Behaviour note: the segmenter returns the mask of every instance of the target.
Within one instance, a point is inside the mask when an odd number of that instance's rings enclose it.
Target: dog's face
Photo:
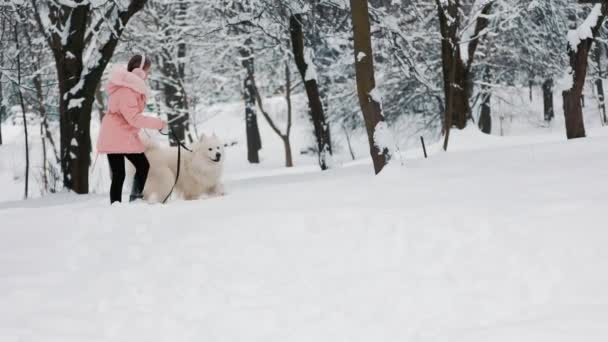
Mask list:
[[[225,156],[224,151],[224,144],[220,140],[215,134],[209,137],[203,134],[200,140],[196,145],[195,149],[195,153],[201,157],[207,163],[215,164],[219,165],[223,164]]]

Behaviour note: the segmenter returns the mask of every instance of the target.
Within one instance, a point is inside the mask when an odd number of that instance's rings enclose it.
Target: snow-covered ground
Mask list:
[[[419,148],[407,150],[376,178],[366,157],[350,163],[346,153],[337,157],[336,165],[331,171],[318,172],[312,157],[296,155],[296,168],[283,170],[281,144],[259,117],[265,145],[262,164],[253,167],[244,162],[239,106],[215,116],[211,107],[206,125],[225,138],[239,141],[227,158],[227,196],[191,202],[175,201],[167,205],[127,204],[110,207],[105,193],[82,196],[63,194],[22,201],[11,195],[0,197],[0,342],[75,341],[460,341],[473,342],[504,341],[608,341],[608,233],[604,214],[608,199],[608,129],[590,125],[589,138],[566,142],[562,130],[544,127],[504,137],[483,135],[473,128],[453,133],[449,153],[439,152],[439,145],[429,146],[431,157],[423,160]],[[300,116],[294,138],[294,152],[309,144],[306,123]],[[6,158],[0,177],[3,190],[14,182],[23,191]],[[16,146],[17,132],[7,146]]]

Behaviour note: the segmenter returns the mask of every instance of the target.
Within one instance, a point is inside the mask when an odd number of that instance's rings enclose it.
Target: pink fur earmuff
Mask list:
[[[136,74],[138,76],[143,79],[145,79],[147,78],[147,74],[144,70],[145,62],[146,60],[145,55],[142,54],[142,59],[139,67],[135,69],[132,70],[132,73]]]

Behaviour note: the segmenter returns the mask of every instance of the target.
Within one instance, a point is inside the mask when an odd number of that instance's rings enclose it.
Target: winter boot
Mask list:
[[[132,202],[143,199],[143,190],[140,183],[138,182],[137,178],[134,178],[131,193],[129,198],[129,202]]]

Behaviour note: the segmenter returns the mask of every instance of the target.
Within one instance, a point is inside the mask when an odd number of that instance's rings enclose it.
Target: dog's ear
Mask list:
[[[218,138],[215,132],[212,134],[212,138],[217,139]]]

